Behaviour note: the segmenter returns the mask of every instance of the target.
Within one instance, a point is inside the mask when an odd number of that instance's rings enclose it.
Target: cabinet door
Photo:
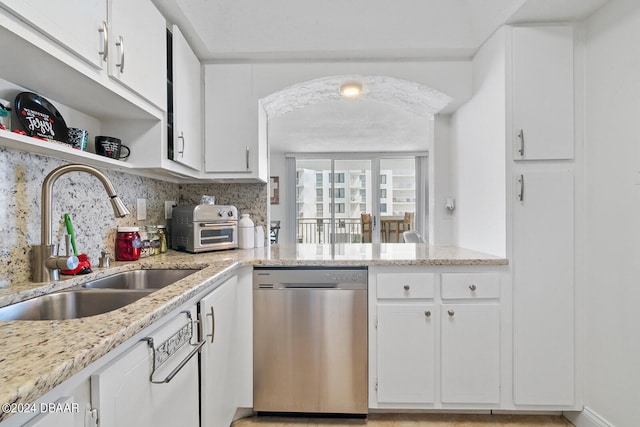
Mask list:
[[[514,142],[514,159],[530,160],[541,159],[573,159],[573,109],[574,99],[573,82],[574,78],[573,65],[573,29],[569,26],[550,26],[513,27],[513,126],[511,138]]]
[[[244,179],[257,178],[265,181],[267,166],[266,137],[266,115],[253,94],[253,70],[251,64],[211,64],[204,67],[205,95],[205,167],[207,172]],[[264,126],[264,133],[260,135],[259,126]]]
[[[156,384],[150,382],[153,366],[154,353],[146,341],[140,341],[128,351],[91,377],[91,394],[93,407],[98,409],[99,426],[104,427],[174,426],[195,427],[199,426],[198,408],[199,404],[198,393],[198,368],[197,357],[192,357],[189,361],[168,383]],[[191,319],[182,313],[152,334],[155,349],[171,338],[171,343],[164,348],[171,350],[175,341],[189,338],[179,332],[196,317],[195,307],[190,311]],[[195,347],[186,342],[174,353],[165,362],[153,375],[154,380],[161,382]],[[190,343],[196,342],[195,333]]]
[[[172,31],[173,48],[172,53],[173,80],[174,140],[173,160],[197,170],[201,169],[202,150],[201,111],[202,86],[201,81],[201,64],[177,26],[173,26]]]
[[[378,304],[377,311],[377,400],[382,403],[432,403],[435,399],[435,317],[434,306],[430,304],[424,304],[402,303],[403,304]]]
[[[442,308],[441,317],[442,340],[441,363],[441,398],[443,403],[500,403],[500,321],[499,306],[495,304],[444,304]]]
[[[571,405],[574,401],[574,258],[573,176],[569,171],[528,172],[517,177],[516,187],[518,191],[513,207],[513,286],[514,346],[514,403],[526,405]]]
[[[107,22],[107,11],[106,0],[61,1],[41,0],[1,0],[0,6],[6,8],[26,21],[79,56],[93,66],[101,69],[103,65],[103,56],[99,53],[102,49]]]
[[[147,99],[163,110],[166,110],[166,20],[150,0],[138,0],[134,1],[118,0],[109,0],[109,21],[110,25],[109,40],[109,75]]]
[[[202,424],[211,427],[228,427],[231,423],[237,407],[236,381],[237,377],[237,338],[235,332],[237,300],[237,291],[238,279],[234,277],[225,282],[200,301],[200,315],[207,342],[201,352],[201,410]]]

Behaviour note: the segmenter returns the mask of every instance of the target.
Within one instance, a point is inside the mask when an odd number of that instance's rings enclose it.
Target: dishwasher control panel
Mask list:
[[[350,286],[357,285],[361,288],[366,288],[368,272],[366,268],[355,268],[351,267],[345,268],[294,267],[260,267],[254,268],[253,277],[253,289],[309,288],[343,288],[345,284]]]

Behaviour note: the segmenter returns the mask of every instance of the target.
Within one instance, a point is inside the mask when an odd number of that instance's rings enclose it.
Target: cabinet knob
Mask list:
[[[428,310],[427,309],[424,313],[426,317],[430,317],[431,315],[431,311]]]
[[[455,314],[454,310],[448,310],[448,315],[451,317],[453,317]]]
[[[470,283],[469,288],[471,291],[476,291],[477,288],[475,284],[471,284]]]
[[[410,286],[407,284],[405,284],[403,288],[404,288],[405,291],[409,291],[410,290]]]

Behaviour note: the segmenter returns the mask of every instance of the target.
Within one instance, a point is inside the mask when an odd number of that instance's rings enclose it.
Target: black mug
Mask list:
[[[95,136],[95,148],[96,154],[115,159],[125,159],[129,157],[130,153],[130,149],[126,146],[122,144],[120,139],[118,138],[107,136]],[[126,150],[126,154],[121,156],[121,151]]]

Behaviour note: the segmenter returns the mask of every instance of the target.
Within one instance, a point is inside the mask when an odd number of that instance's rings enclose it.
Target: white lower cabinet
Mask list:
[[[199,426],[198,407],[198,363],[197,352],[199,347],[194,322],[196,318],[196,306],[183,311],[147,337],[134,345],[125,353],[91,376],[91,392],[92,406],[97,412],[100,427],[137,427],[141,426],[194,427]]]
[[[571,171],[563,167],[553,170],[535,170],[523,169],[516,177],[520,185],[516,186],[518,193],[513,204],[513,255],[514,401],[517,405],[535,405],[539,407],[580,407],[576,400],[575,377],[575,342],[574,213],[574,177]]]
[[[379,304],[377,310],[377,338],[378,342],[377,353],[378,362],[377,389],[377,398],[379,402],[400,403],[432,403],[435,399],[435,317],[433,304],[425,303],[396,303],[392,304]]]
[[[238,277],[233,277],[225,282],[200,301],[200,315],[203,326],[205,343],[201,355],[201,409],[202,425],[209,427],[227,427],[231,424],[237,408],[237,382],[239,366],[237,362],[238,356],[236,320],[238,287]]]
[[[498,304],[443,304],[441,314],[441,399],[443,403],[489,403],[496,404],[500,402],[500,310]]]
[[[434,269],[412,272],[391,268],[382,273],[370,272],[370,316],[374,316],[370,340],[372,359],[370,372],[374,386],[369,390],[376,395],[370,398],[371,408],[398,409],[442,408],[471,409],[501,408],[501,322],[500,273],[466,272],[458,273]]]

